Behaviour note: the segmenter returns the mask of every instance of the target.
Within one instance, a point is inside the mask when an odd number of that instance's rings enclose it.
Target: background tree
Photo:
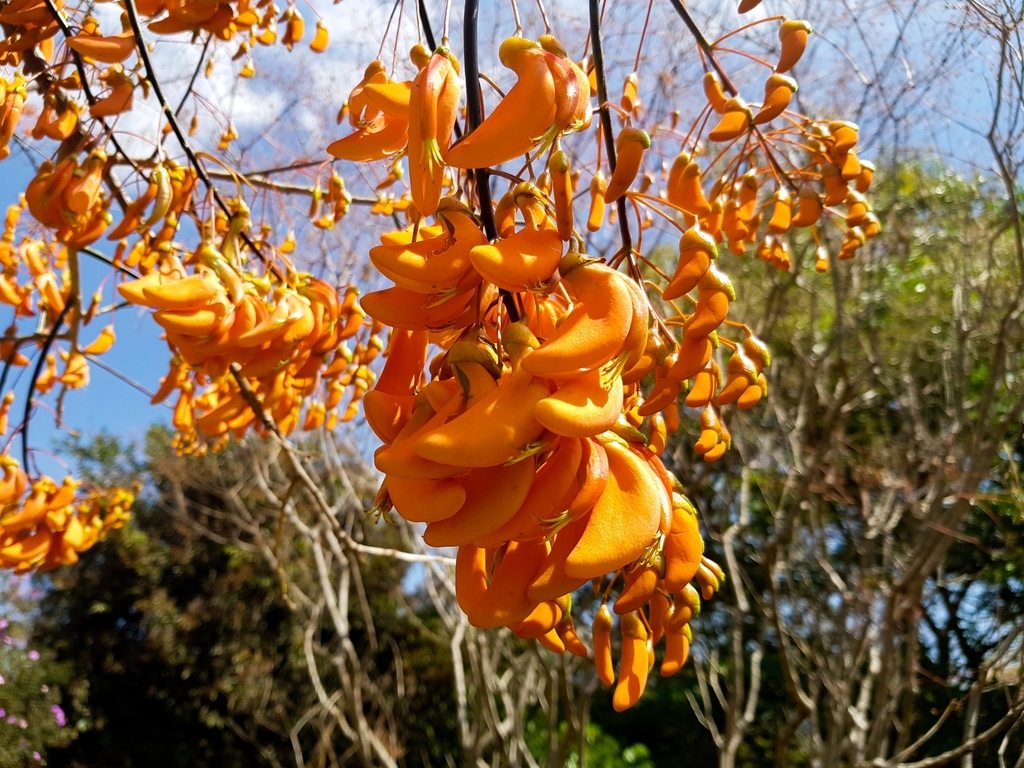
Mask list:
[[[75,671],[69,715],[79,721],[83,734],[65,749],[48,752],[51,765],[164,765],[197,764],[251,765],[255,759],[270,765],[288,765],[301,753],[314,762],[336,760],[349,748],[333,719],[317,705],[304,651],[306,628],[282,588],[284,571],[294,575],[307,590],[313,588],[302,547],[276,549],[275,565],[268,564],[233,511],[223,482],[236,486],[259,443],[202,459],[175,457],[167,432],[154,429],[140,458],[110,437],[75,449],[85,477],[101,476],[127,484],[142,482],[153,491],[135,506],[134,522],[123,534],[96,547],[96,556],[53,575],[54,589],[42,600],[34,638],[50,647]],[[405,567],[398,561],[377,557],[363,575],[364,598],[371,607],[375,632],[372,648],[360,613],[353,642],[366,666],[359,675],[380,687],[400,662],[401,698],[391,695],[373,705],[383,718],[398,717],[405,726],[393,749],[411,755],[415,764],[432,764],[457,747],[453,710],[439,705],[432,692],[452,687],[447,652],[428,635],[431,617],[404,612],[398,604]],[[310,634],[333,633],[327,622],[310,628]]]
[[[39,764],[48,750],[66,745],[75,738],[74,724],[68,722],[67,714],[61,706],[61,694],[70,677],[69,665],[54,661],[45,648],[41,651],[32,643],[26,643],[25,628],[22,623],[2,619],[0,623],[0,711],[0,765],[11,768]],[[32,599],[29,595],[19,595],[17,588],[11,588],[6,596],[8,606],[24,605]]]

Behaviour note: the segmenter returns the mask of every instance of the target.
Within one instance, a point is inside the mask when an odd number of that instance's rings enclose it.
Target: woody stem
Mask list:
[[[467,134],[483,123],[483,110],[478,57],[478,0],[465,0],[463,27],[464,43],[464,61],[467,85]],[[489,182],[489,173],[487,169],[476,169],[468,172],[475,176],[475,186],[479,204],[481,218],[487,238],[492,241],[497,239],[498,235],[494,219]],[[517,322],[520,316],[514,298],[510,292],[501,289],[500,294],[511,321]]]

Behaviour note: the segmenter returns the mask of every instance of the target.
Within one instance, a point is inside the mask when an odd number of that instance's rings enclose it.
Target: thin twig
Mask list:
[[[85,354],[86,359],[95,364],[102,369],[112,375],[134,388],[151,399],[156,395],[143,385],[104,362],[96,356],[91,354]],[[173,410],[173,406],[169,403],[165,401],[161,404],[169,409]]]
[[[408,562],[436,562],[451,564],[455,561],[449,557],[402,552],[394,549],[374,547],[355,542],[342,527],[319,487],[307,472],[290,441],[281,433],[271,415],[267,413],[258,397],[242,374],[240,366],[235,362],[230,369],[243,397],[258,419],[272,436],[286,455],[299,482],[303,484],[314,499],[321,514],[344,547],[352,552],[377,556],[390,557]]]
[[[192,75],[187,88],[183,94],[178,106],[175,111],[176,116],[180,115],[190,95],[191,95],[200,71],[202,70],[202,66],[212,38],[212,34],[208,34],[204,42],[201,54]]]
[[[123,273],[135,279],[139,279],[142,277],[133,270],[121,264],[115,263],[113,259],[89,246],[78,249],[83,253],[95,259],[111,266]]]
[[[262,173],[232,173],[222,170],[211,169],[206,172],[213,179],[233,180],[240,179],[253,186],[271,190],[277,192],[303,195],[311,197],[315,194],[316,186],[293,184],[274,181]],[[349,196],[348,202],[352,204],[372,206],[377,204],[381,201],[377,198]]]

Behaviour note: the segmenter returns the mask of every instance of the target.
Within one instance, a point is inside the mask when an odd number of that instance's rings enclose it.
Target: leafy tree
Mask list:
[[[123,484],[140,483],[150,489],[135,506],[131,525],[96,547],[95,555],[51,576],[53,587],[42,600],[33,639],[50,647],[73,674],[64,704],[82,732],[77,740],[48,754],[50,765],[108,766],[217,764],[222,765],[287,764],[293,759],[292,735],[316,759],[344,752],[329,724],[314,716],[312,727],[301,727],[315,700],[303,652],[303,630],[282,594],[280,577],[253,549],[237,539],[223,501],[209,485],[225,465],[239,466],[238,450],[205,459],[176,458],[165,431],[153,430],[141,457],[113,437],[74,446],[85,478],[102,475]],[[356,646],[386,669],[393,661],[390,644],[401,651],[406,697],[388,704],[414,725],[403,745],[410,765],[435,764],[452,745],[452,719],[436,692],[452,689],[444,653],[416,627],[429,616],[410,622],[390,596],[404,576],[401,565],[380,558],[366,574],[364,584],[378,634],[377,652],[369,653],[364,632]],[[290,570],[301,567],[301,550],[281,565]]]
[[[61,692],[71,676],[68,664],[56,663],[45,649],[41,652],[32,644],[26,645],[23,627],[18,623],[12,624],[4,618],[0,624],[0,765],[9,768],[42,764],[47,751],[72,743],[76,735],[75,724],[68,722],[68,716],[61,704]],[[24,604],[26,600],[13,590],[6,597],[9,605]]]

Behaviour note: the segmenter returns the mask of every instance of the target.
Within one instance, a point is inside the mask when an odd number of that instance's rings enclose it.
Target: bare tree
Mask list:
[[[707,517],[735,582],[726,627],[707,651],[699,678],[701,699],[690,702],[721,748],[720,765],[735,765],[734,743],[756,716],[759,672],[765,651],[778,655],[787,703],[775,746],[775,766],[788,765],[798,752],[813,765],[905,766],[976,765],[971,756],[982,746],[998,744],[999,765],[1020,764],[1012,737],[1024,712],[1020,670],[1024,624],[978,594],[983,590],[951,549],[956,543],[975,550],[983,563],[992,553],[968,528],[971,513],[995,515],[985,504],[996,497],[1013,502],[1014,495],[988,495],[1013,484],[1024,398],[1019,372],[1024,292],[1020,200],[1022,137],[1021,9],[1014,3],[964,3],[935,48],[946,61],[969,49],[991,68],[988,125],[968,120],[952,101],[936,118],[959,121],[961,135],[988,149],[996,183],[963,180],[952,170],[908,171],[915,104],[934,107],[936,79],[887,88],[881,79],[899,60],[904,31],[922,9],[908,3],[886,64],[873,59],[868,79],[890,106],[894,132],[904,143],[891,147],[891,176],[879,195],[888,231],[861,262],[832,263],[830,288],[806,274],[768,275],[760,331],[780,351],[769,422],[737,426],[744,467],[722,477],[690,466],[685,446],[676,453],[698,489],[713,481]],[[948,196],[952,185],[959,184],[959,209],[900,199],[915,182]],[[909,303],[895,300],[900,289],[928,295],[919,315]],[[934,700],[939,689],[948,703],[922,718],[922,702]],[[751,526],[751,503],[760,508],[769,527]],[[942,667],[956,674],[940,680],[929,670]],[[979,722],[982,698],[989,702],[987,721]],[[958,728],[954,747],[934,749],[933,742],[948,743]],[[899,289],[894,281],[921,280]],[[809,311],[806,323],[794,316]]]

